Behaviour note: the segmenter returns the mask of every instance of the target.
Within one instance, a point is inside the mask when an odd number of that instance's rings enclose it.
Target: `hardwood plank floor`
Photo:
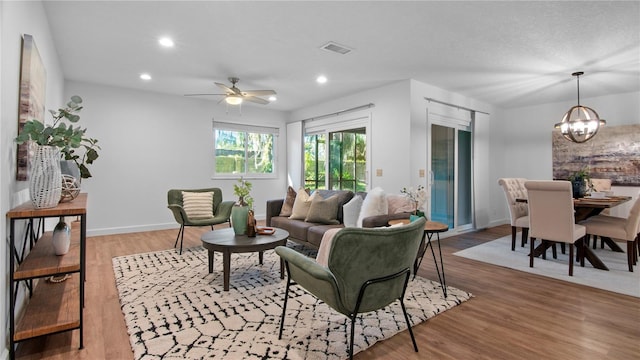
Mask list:
[[[403,332],[356,355],[356,359],[612,359],[640,359],[640,299],[503,268],[455,256],[454,252],[510,234],[510,226],[500,226],[494,228],[447,238],[442,241],[447,280],[447,284],[474,293],[474,298],[467,302],[414,327],[420,353],[413,352],[408,332]],[[78,351],[79,337],[77,330],[20,343],[17,359],[132,359],[132,353],[116,290],[111,258],[118,256],[172,248],[177,230],[171,230],[91,237],[87,240],[87,268],[84,349]],[[190,228],[186,230],[185,247],[198,246],[200,235],[208,228]],[[431,279],[437,279],[431,257],[426,255],[418,274]]]

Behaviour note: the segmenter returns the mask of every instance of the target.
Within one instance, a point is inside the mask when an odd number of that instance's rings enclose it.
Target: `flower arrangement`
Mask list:
[[[417,214],[424,204],[426,200],[426,196],[425,187],[422,185],[418,185],[416,189],[412,187],[407,188],[403,187],[400,192],[406,195],[414,204],[414,214]]]
[[[253,207],[253,199],[250,193],[252,188],[252,184],[241,177],[238,181],[238,184],[234,184],[234,194],[238,197],[238,201],[235,203],[239,206],[248,206],[251,210]]]

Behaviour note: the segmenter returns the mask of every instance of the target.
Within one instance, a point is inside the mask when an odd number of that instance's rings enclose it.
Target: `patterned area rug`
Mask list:
[[[263,265],[258,264],[258,254],[232,254],[232,267],[229,292],[222,291],[222,254],[215,253],[214,273],[208,274],[207,251],[201,247],[184,250],[181,256],[174,249],[113,258],[113,265],[117,287],[135,359],[203,359],[207,358],[242,359],[343,359],[348,357],[349,320],[297,286],[293,287],[290,295],[282,340],[277,339],[286,282],[279,278],[279,258],[273,250],[265,252]],[[471,294],[452,287],[448,287],[448,297],[444,300],[439,283],[418,277],[409,282],[405,304],[413,326],[470,299]],[[380,341],[406,329],[406,324],[398,301],[383,310],[360,315],[355,330],[354,354],[367,348]],[[412,347],[409,340],[405,346]]]

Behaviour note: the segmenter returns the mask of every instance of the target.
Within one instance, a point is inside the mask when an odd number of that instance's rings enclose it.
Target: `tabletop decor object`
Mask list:
[[[69,250],[70,245],[71,229],[68,224],[64,221],[64,217],[60,217],[58,224],[54,227],[52,238],[52,242],[54,249],[56,255],[65,255]]]
[[[420,211],[426,199],[426,194],[425,189],[423,185],[418,185],[417,188],[410,187],[408,188],[404,187],[401,189],[401,193],[406,195],[409,199],[414,205],[413,215],[424,216],[424,212]]]
[[[236,235],[242,235],[246,233],[247,229],[249,210],[253,209],[253,199],[250,193],[252,186],[252,184],[241,177],[236,185],[234,183],[234,195],[238,196],[238,200],[232,209],[231,216],[231,220],[234,231]]]
[[[589,170],[586,166],[570,175],[568,179],[572,184],[573,197],[577,199],[577,198],[581,198],[585,196],[587,191],[587,186],[590,179]]]
[[[33,169],[33,175],[30,180],[30,194],[35,208],[47,208],[56,206],[61,199],[62,181],[60,163],[61,158],[75,162],[79,170],[81,178],[90,178],[91,174],[87,166],[93,163],[99,156],[97,150],[101,149],[97,144],[98,140],[85,136],[86,128],[72,126],[79,121],[81,117],[77,114],[82,108],[82,98],[74,94],[64,108],[61,108],[57,111],[49,110],[53,118],[53,124],[46,124],[36,119],[28,120],[15,140],[18,145],[32,142],[37,148],[32,165]],[[63,119],[69,122],[68,125]],[[40,199],[45,196],[45,200]]]

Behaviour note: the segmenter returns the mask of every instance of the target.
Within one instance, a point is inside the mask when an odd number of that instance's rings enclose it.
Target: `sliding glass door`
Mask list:
[[[430,149],[431,153],[430,166],[430,220],[447,224],[452,229],[461,230],[471,228],[473,220],[472,207],[472,157],[471,130],[469,126],[452,123],[440,122],[432,122],[430,128]]]

